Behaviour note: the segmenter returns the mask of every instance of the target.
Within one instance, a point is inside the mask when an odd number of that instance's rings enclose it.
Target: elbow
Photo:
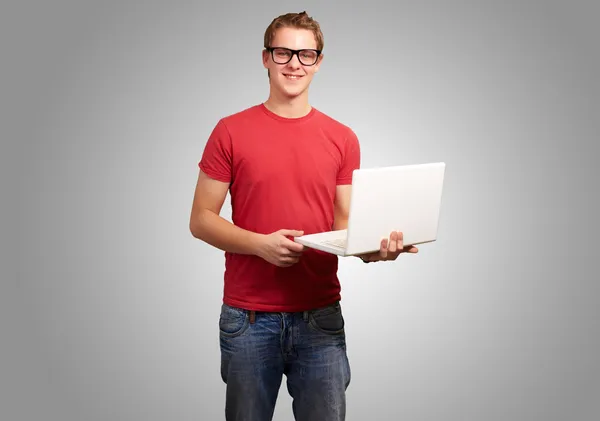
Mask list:
[[[200,239],[200,235],[197,226],[191,221],[190,220],[189,229],[191,236],[197,239]]]
[[[204,240],[204,232],[202,228],[201,224],[196,221],[192,222],[190,222],[189,227],[190,234],[191,234],[195,239]]]
[[[199,238],[198,228],[194,222],[195,221],[190,220],[189,227],[189,231],[192,236],[193,237],[197,239]]]
[[[190,233],[194,238],[202,240],[203,234],[202,224],[202,220],[201,216],[196,214],[192,214],[189,223],[189,229]]]

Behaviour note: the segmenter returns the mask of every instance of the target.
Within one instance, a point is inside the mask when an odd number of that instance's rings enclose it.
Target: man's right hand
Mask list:
[[[257,254],[266,261],[279,267],[288,267],[298,262],[304,249],[304,246],[289,239],[288,237],[297,237],[303,235],[303,231],[291,230],[287,229],[283,229],[264,236]]]

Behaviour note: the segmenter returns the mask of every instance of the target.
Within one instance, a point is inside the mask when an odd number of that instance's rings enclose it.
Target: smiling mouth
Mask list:
[[[302,75],[298,75],[284,74],[285,77],[290,80],[298,80],[303,77]]]

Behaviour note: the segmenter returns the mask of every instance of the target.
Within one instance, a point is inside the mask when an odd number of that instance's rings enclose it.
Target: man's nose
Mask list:
[[[297,54],[293,54],[291,59],[288,65],[295,68],[299,68],[301,65]]]

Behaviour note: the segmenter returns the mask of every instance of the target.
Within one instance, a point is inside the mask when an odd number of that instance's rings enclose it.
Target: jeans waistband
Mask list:
[[[248,312],[249,316],[249,320],[251,324],[255,323],[256,318],[256,314],[266,313],[273,314],[299,313],[302,313],[302,318],[303,316],[304,321],[308,321],[309,315],[312,312],[320,309],[339,305],[341,301],[337,300],[335,302],[329,305],[309,310],[306,310],[298,312],[274,312],[264,311],[248,310],[242,309],[247,312]]]

